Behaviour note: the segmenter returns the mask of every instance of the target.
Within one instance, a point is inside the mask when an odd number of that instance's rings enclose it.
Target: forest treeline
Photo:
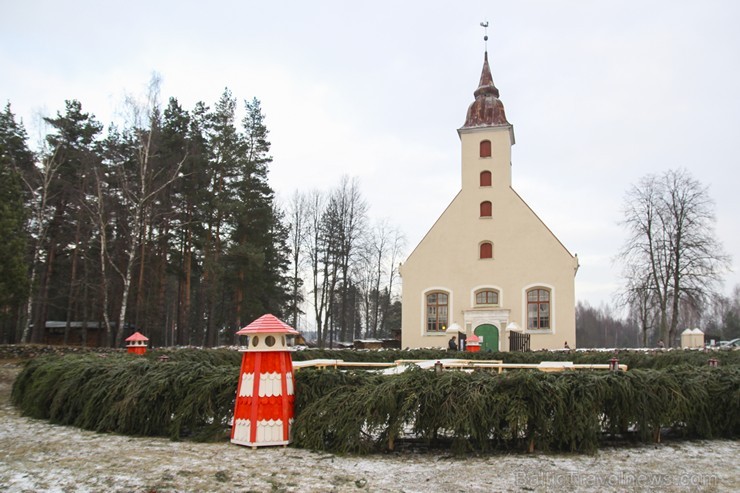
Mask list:
[[[258,98],[239,102],[227,88],[213,107],[199,101],[188,111],[173,97],[163,107],[159,101],[159,79],[153,77],[143,98],[126,97],[120,122],[103,125],[76,100],[67,100],[63,111],[45,119],[42,141],[32,150],[25,127],[7,103],[0,115],[0,343],[31,342],[121,347],[123,339],[137,329],[149,337],[153,346],[233,344],[235,331],[267,312],[277,315],[325,347],[362,337],[392,337],[401,328],[398,267],[404,253],[404,237],[389,221],[372,221],[357,178],[342,176],[330,190],[301,190],[279,201],[268,180],[272,160],[266,119]],[[680,345],[680,330],[699,327],[714,339],[740,338],[740,286],[727,298],[716,289],[729,262],[712,231],[713,209],[707,188],[683,171],[647,176],[627,192],[624,213],[629,235],[619,257],[625,283],[615,306],[592,307],[580,302],[575,310],[578,347],[623,347],[654,346],[661,337],[669,346]]]
[[[652,323],[648,328],[646,338],[642,328],[643,313],[637,307],[606,304],[595,307],[580,300],[576,306],[576,328],[577,344],[579,348],[623,348],[656,347],[661,337],[657,322],[657,310],[653,310],[651,317]],[[680,330],[699,328],[705,333],[705,341],[708,345],[713,339],[716,345],[721,340],[730,340],[740,337],[740,285],[736,285],[730,296],[715,294],[700,310],[686,304],[679,316]],[[680,331],[673,345],[680,347]]]
[[[31,150],[25,127],[7,104],[0,116],[0,342],[47,342],[50,330],[56,331],[57,343],[119,346],[136,329],[146,334],[154,345],[217,345],[234,343],[234,332],[265,313],[274,313],[302,330],[309,320],[323,345],[355,337],[389,335],[391,328],[400,328],[400,304],[393,296],[397,265],[403,237],[385,221],[372,225],[356,179],[337,177],[337,186],[329,191],[298,191],[281,207],[267,177],[272,160],[264,112],[258,99],[244,100],[242,108],[228,88],[212,107],[200,102],[186,111],[174,97],[162,108],[159,102],[159,81],[154,77],[144,98],[126,98],[123,123],[103,125],[76,100],[68,100],[57,116],[44,118],[47,130],[39,150]]]

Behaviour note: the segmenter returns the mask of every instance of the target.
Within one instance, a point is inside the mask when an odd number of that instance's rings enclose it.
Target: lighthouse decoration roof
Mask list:
[[[126,337],[125,342],[144,341],[148,341],[149,339],[139,332],[138,331],[133,334],[127,338]]]
[[[297,331],[271,314],[265,314],[235,333],[238,335],[248,335],[264,333],[292,334],[295,335],[299,333]]]

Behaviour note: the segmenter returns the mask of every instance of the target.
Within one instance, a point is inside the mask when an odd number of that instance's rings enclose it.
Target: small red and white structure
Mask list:
[[[481,348],[480,338],[476,334],[471,334],[467,339],[466,350],[469,352],[479,352]]]
[[[243,357],[240,371],[231,437],[231,443],[250,447],[284,445],[290,444],[290,432],[294,415],[294,389],[291,350],[287,343],[287,337],[299,333],[271,314],[265,314],[236,333],[248,337],[247,348],[243,350]]]
[[[127,350],[128,353],[142,355],[146,353],[148,343],[149,339],[137,331],[129,337],[125,339]]]

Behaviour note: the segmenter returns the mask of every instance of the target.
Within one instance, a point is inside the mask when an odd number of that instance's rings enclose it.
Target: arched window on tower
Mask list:
[[[487,171],[482,171],[480,174],[480,186],[483,187],[490,187],[492,184],[492,176],[491,172],[486,170]]]
[[[491,217],[492,215],[492,203],[489,201],[484,201],[480,203],[480,217]]]
[[[480,142],[480,157],[491,157],[491,141],[489,140],[484,140]]]
[[[493,246],[491,242],[481,242],[479,249],[479,259],[493,259]]]

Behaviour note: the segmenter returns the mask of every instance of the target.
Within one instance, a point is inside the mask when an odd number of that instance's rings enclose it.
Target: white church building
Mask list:
[[[482,351],[532,350],[562,348],[566,342],[571,348],[575,347],[575,303],[574,282],[579,262],[512,187],[511,147],[515,143],[513,127],[507,120],[499,93],[493,82],[486,52],[480,81],[463,125],[458,131],[461,142],[461,189],[443,213],[401,266],[402,286],[402,347],[447,347],[451,332],[457,329],[462,334],[480,336]]]

